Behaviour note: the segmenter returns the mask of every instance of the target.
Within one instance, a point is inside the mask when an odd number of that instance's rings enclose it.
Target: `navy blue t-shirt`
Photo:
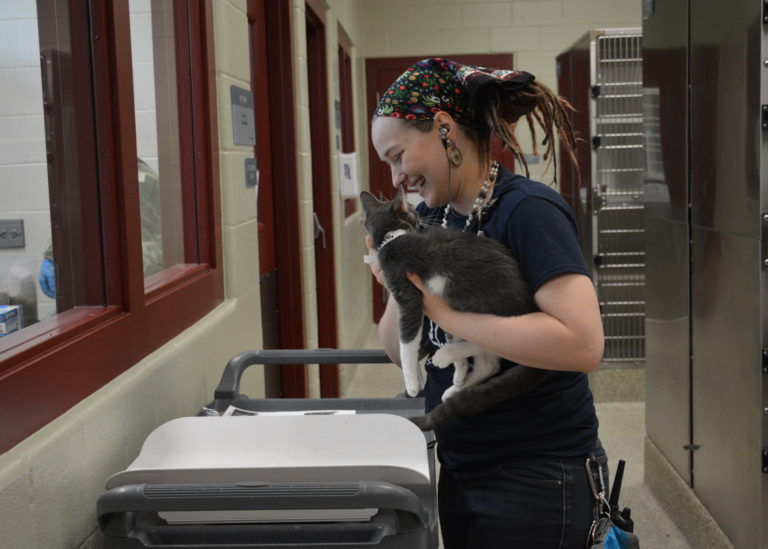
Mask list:
[[[480,414],[456,419],[435,430],[442,464],[452,469],[473,469],[520,458],[544,455],[567,457],[587,456],[596,444],[598,423],[586,373],[552,371],[542,384],[533,390],[506,401]],[[545,185],[507,171],[502,168],[499,172],[488,214],[484,218],[482,228],[486,236],[498,240],[507,246],[518,261],[533,293],[553,277],[569,273],[588,274],[578,241],[575,219],[571,209],[556,191]],[[427,411],[440,403],[443,392],[452,384],[453,368],[440,369],[432,365],[428,357],[426,367],[428,373],[425,394]],[[425,318],[422,342],[430,357],[445,341],[445,332]],[[422,216],[442,220],[443,208],[428,209],[423,202],[416,208]],[[467,218],[451,212],[448,221],[451,226],[462,230]],[[511,362],[502,360],[502,368],[511,367]],[[469,231],[477,231],[474,222]]]

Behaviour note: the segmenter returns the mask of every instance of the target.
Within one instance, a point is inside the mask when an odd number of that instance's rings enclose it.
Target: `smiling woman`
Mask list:
[[[25,57],[36,62],[28,67],[0,65],[8,93],[0,99],[0,143],[15,143],[13,159],[0,156],[0,175],[24,168],[33,176],[38,202],[49,202],[39,209],[50,216],[49,233],[37,233],[27,254],[39,266],[47,240],[52,240],[52,252],[40,283],[53,300],[47,298],[48,310],[41,322],[0,338],[0,415],[15,418],[0,431],[0,453],[34,432],[195,322],[222,300],[223,290],[220,263],[218,187],[212,132],[215,125],[213,100],[211,2],[130,2],[43,0],[24,3],[26,25],[40,41],[25,44]],[[35,136],[19,141],[7,115],[21,109],[36,123],[26,127]],[[20,188],[30,177],[3,178]],[[157,239],[145,237],[152,218]],[[20,57],[0,55],[0,64]]]
[[[372,124],[371,138],[376,150],[381,150],[380,158],[390,167],[393,187],[405,186],[410,190],[417,190],[422,198],[433,206],[446,203],[448,197],[435,195],[434,193],[443,191],[441,187],[433,184],[445,176],[446,167],[443,150],[440,140],[435,138],[436,131],[425,130],[408,125],[405,129],[401,120],[385,117],[377,117]]]
[[[569,105],[529,73],[469,66],[438,57],[411,64],[383,95],[375,111],[371,134],[374,149],[391,170],[392,186],[416,188],[422,201],[416,209],[425,222],[499,241],[518,262],[538,311],[516,316],[469,312],[472,308],[454,309],[444,298],[432,293],[416,275],[408,276],[422,298],[425,317],[419,330],[408,332],[398,325],[398,304],[391,298],[379,324],[379,336],[391,359],[398,363],[419,346],[426,354],[427,381],[424,390],[427,413],[437,407],[454,381],[454,365],[442,363],[436,355],[462,340],[502,359],[502,374],[522,365],[551,371],[539,386],[519,396],[507,395],[504,401],[479,413],[450,421],[435,429],[442,466],[438,496],[445,549],[528,547],[537,549],[583,547],[594,515],[588,475],[600,475],[596,466],[588,471],[583,467],[589,455],[605,456],[596,434],[598,424],[586,375],[598,366],[603,348],[603,333],[597,300],[578,242],[573,212],[554,189],[511,172],[491,157],[492,136],[506,144],[528,176],[525,156],[513,131],[522,119],[536,141],[535,127],[543,134],[544,160],[554,163],[555,141],[559,136],[563,153],[573,158],[574,137],[568,117]],[[478,261],[466,279],[445,283],[464,288],[463,300],[470,303],[512,284],[513,274],[483,279],[485,261]],[[381,267],[374,261],[370,270],[380,278]],[[443,256],[446,265],[458,262]],[[420,388],[408,386],[410,395]],[[366,238],[370,248],[376,238]]]

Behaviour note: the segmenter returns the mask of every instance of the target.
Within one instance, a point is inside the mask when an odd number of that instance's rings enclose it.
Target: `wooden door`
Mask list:
[[[290,7],[286,3],[261,0],[248,0],[248,17],[250,29],[251,67],[256,119],[256,142],[255,152],[259,173],[258,216],[262,329],[264,348],[301,348],[305,346],[303,299],[301,267],[298,208],[298,179],[296,171],[296,138],[294,128],[294,114]],[[285,365],[278,369],[274,367],[265,369],[266,397],[306,397],[308,393],[306,365]],[[280,181],[280,185],[273,185],[273,181]],[[280,122],[271,125],[272,119]]]
[[[257,161],[258,179],[257,210],[259,245],[261,312],[263,349],[280,349],[278,297],[272,176],[269,104],[269,81],[267,68],[267,53],[264,8],[262,1],[250,1],[249,6],[249,35],[251,50],[251,78],[255,109],[256,133],[257,137],[254,154]],[[281,392],[280,372],[275,368],[265,368],[265,397],[278,397]]]
[[[318,341],[320,348],[337,348],[336,289],[335,280],[333,219],[329,135],[328,79],[326,56],[326,35],[323,8],[312,3],[306,8],[307,66],[309,97],[310,127],[315,235],[315,267],[317,303]],[[334,398],[339,396],[339,365],[330,364],[319,366],[321,397]]]

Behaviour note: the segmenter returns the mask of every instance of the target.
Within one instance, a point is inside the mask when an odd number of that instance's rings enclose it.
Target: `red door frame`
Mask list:
[[[334,348],[338,346],[337,329],[333,218],[329,137],[330,133],[328,105],[329,100],[326,52],[325,9],[316,2],[306,2],[307,61],[311,147],[314,214],[324,231],[323,235],[315,239],[315,256],[318,338],[319,348]],[[331,364],[319,366],[321,396],[325,398],[337,398],[339,394],[339,365]]]
[[[263,19],[270,23],[265,25],[267,52],[267,73],[270,79],[269,118],[281,122],[270,129],[271,148],[272,179],[281,183],[273,187],[275,230],[275,257],[277,269],[277,276],[280,346],[287,349],[304,348],[306,344],[304,325],[303,284],[299,222],[299,203],[297,161],[297,140],[295,129],[294,71],[292,38],[291,3],[260,0],[249,0],[249,11],[254,3],[260,7],[255,12],[263,15]],[[308,396],[307,365],[284,365],[281,370],[282,396],[288,398],[304,398]]]
[[[258,222],[260,273],[262,276],[276,269],[276,256],[274,214],[274,200],[271,156],[272,152],[271,142],[272,134],[270,115],[270,77],[268,69],[268,46],[266,38],[266,23],[264,11],[264,0],[248,0],[248,18],[250,26],[250,43],[251,87],[254,97],[256,132],[256,144],[254,151],[259,172],[258,191]]]
[[[280,337],[276,253],[273,179],[272,170],[272,135],[270,115],[270,81],[268,67],[268,45],[266,35],[266,23],[263,0],[249,0],[247,7],[249,30],[251,77],[251,88],[254,99],[256,134],[256,143],[254,149],[258,172],[257,195],[257,213],[258,229],[261,308],[261,326],[262,344],[264,349],[277,349],[281,347]],[[279,397],[282,393],[281,369],[277,366],[264,369],[265,397],[270,398]]]
[[[376,58],[366,59],[366,103],[368,112],[371,117],[377,105],[380,94],[384,92],[394,80],[402,74],[409,65],[424,58],[426,56],[410,56],[408,57]],[[390,172],[380,160],[369,138],[369,176],[370,192],[379,197],[393,198],[395,190],[391,182]],[[455,55],[445,56],[461,63],[496,68],[504,68],[509,69],[514,67],[513,54],[477,54]],[[378,322],[382,315],[386,304],[386,292],[380,284],[372,276],[373,303],[373,322]],[[513,156],[510,151],[502,152],[501,148],[494,146],[491,154],[510,169],[515,165]]]

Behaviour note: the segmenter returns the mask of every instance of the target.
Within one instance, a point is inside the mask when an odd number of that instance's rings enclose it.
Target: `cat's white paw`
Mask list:
[[[442,396],[442,400],[445,401],[449,399],[455,395],[455,394],[461,390],[461,387],[455,386],[457,385],[453,385],[444,391],[444,392]]]
[[[406,390],[407,394],[411,397],[417,397],[421,390],[420,382],[416,382],[406,382]]]
[[[434,354],[432,358],[432,364],[442,369],[446,368],[452,365],[457,359],[456,355],[452,351],[452,345],[447,345],[437,350]]]
[[[412,397],[416,397],[420,393],[423,386],[421,371],[418,356],[420,337],[419,335],[411,341],[406,343],[400,341],[400,349],[402,364],[402,368],[407,394]]]
[[[453,379],[453,385],[458,388],[463,387],[467,378],[468,372],[468,366],[467,361],[463,360],[458,362],[454,363],[455,369]]]

